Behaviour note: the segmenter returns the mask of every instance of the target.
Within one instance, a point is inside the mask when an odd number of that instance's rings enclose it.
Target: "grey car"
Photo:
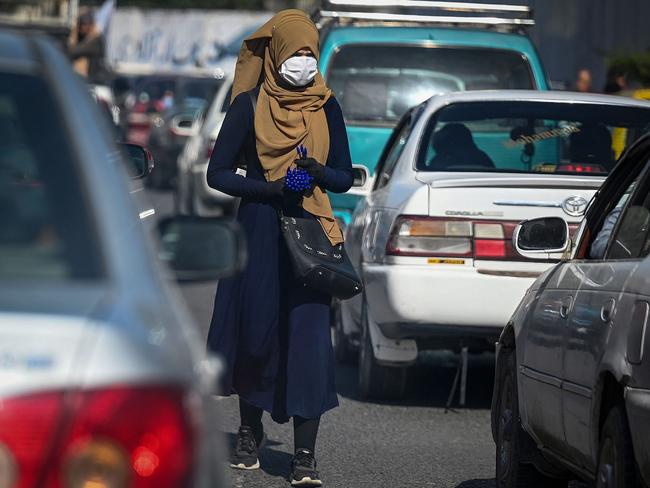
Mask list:
[[[592,201],[573,245],[569,242],[566,223],[557,217],[533,219],[519,224],[513,239],[518,252],[528,257],[541,256],[543,252],[568,250],[565,259],[538,278],[528,291],[501,336],[497,346],[497,364],[492,413],[492,426],[496,449],[497,486],[501,487],[566,486],[568,479],[578,477],[595,483],[597,487],[650,487],[650,344],[647,335],[650,302],[650,134],[643,137],[627,150]]]
[[[150,226],[130,194],[126,166],[131,165],[133,177],[145,175],[149,163],[143,150],[131,146],[125,158],[113,141],[112,134],[80,79],[71,71],[67,59],[44,38],[0,31],[0,300],[0,487],[87,486],[181,488],[224,487],[221,438],[213,431],[217,423],[212,398],[219,376],[219,361],[206,356],[204,345],[170,281],[170,268],[160,264],[157,254],[185,279],[196,277],[213,279],[235,273],[244,262],[239,233],[227,222],[177,218],[161,222],[159,252],[145,230]]]

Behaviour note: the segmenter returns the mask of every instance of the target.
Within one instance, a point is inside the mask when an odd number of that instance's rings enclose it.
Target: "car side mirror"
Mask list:
[[[522,221],[516,228],[513,237],[513,245],[518,253],[525,257],[536,258],[540,258],[542,254],[547,254],[564,253],[570,245],[569,230],[567,222],[563,219],[559,217],[545,217]]]
[[[154,167],[154,160],[152,154],[145,148],[137,144],[125,143],[119,143],[122,149],[127,163],[127,169],[132,179],[141,179],[149,175],[152,171]]]
[[[179,115],[172,118],[171,125],[171,130],[175,135],[188,137],[193,135],[195,130],[194,127],[194,118],[186,116]]]
[[[347,192],[350,194],[364,196],[364,197],[369,194],[372,188],[374,180],[366,166],[361,164],[352,164],[353,182],[351,189]]]
[[[360,188],[364,187],[369,179],[369,174],[368,170],[365,166],[361,165],[356,165],[356,164],[352,166],[353,178],[353,188]]]
[[[226,219],[186,216],[174,216],[162,220],[158,225],[158,230],[160,238],[159,258],[168,265],[179,281],[192,281],[215,280],[234,276],[244,268],[247,256],[244,235],[237,223]]]

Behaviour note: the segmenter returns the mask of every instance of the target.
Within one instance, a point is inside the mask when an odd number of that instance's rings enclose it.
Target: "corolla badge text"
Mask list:
[[[495,211],[476,211],[448,210],[444,212],[446,216],[452,216],[475,217],[501,217],[505,214],[503,212]]]
[[[582,216],[587,208],[588,202],[586,199],[580,196],[571,196],[564,200],[561,206],[564,212],[571,216],[576,217]]]

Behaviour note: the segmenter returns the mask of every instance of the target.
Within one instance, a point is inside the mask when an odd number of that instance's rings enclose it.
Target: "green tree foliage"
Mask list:
[[[624,75],[629,79],[637,80],[645,86],[650,86],[650,50],[643,52],[615,55],[608,58],[608,68],[610,72],[615,75]]]

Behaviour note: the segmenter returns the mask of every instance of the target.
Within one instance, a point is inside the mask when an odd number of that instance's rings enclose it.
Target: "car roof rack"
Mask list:
[[[532,14],[532,9],[526,6],[517,5],[425,0],[323,0],[321,6],[313,14],[313,18],[319,28],[328,27],[333,23],[349,24],[400,25],[406,24],[423,25],[467,26],[490,28],[502,31],[520,31],[524,28],[535,24]]]

